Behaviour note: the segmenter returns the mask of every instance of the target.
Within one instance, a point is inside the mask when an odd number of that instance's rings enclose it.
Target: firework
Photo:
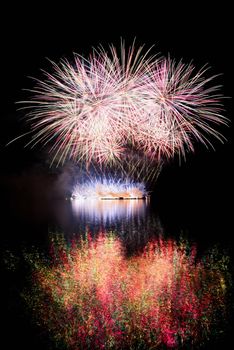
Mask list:
[[[147,197],[147,192],[143,183],[134,183],[130,181],[120,181],[122,180],[117,181],[114,179],[109,178],[105,178],[101,180],[91,181],[85,183],[81,183],[76,184],[72,194],[71,198],[76,200],[81,199],[141,199]]]
[[[46,326],[57,341],[61,341],[69,349],[118,349],[127,348],[131,349],[140,348],[144,349],[165,347],[170,348],[179,348],[189,345],[199,344],[209,337],[212,331],[216,331],[220,324],[220,316],[223,322],[226,311],[226,299],[229,283],[226,257],[219,254],[215,249],[201,260],[196,257],[196,246],[189,246],[187,242],[182,239],[178,244],[173,240],[157,239],[149,243],[142,254],[126,259],[120,240],[114,234],[100,234],[95,241],[88,235],[86,239],[74,240],[68,245],[61,237],[54,237],[51,246],[51,260],[38,258],[38,254],[29,256],[29,260],[33,263],[33,292],[25,293],[25,298],[33,310],[37,312],[37,321]]]
[[[65,60],[61,61],[58,65],[52,62],[54,71],[50,73],[45,73],[45,79],[39,82],[33,91],[34,97],[28,104],[29,111],[27,118],[31,126],[32,140],[28,143],[34,146],[38,143],[49,146],[53,156],[52,162],[63,163],[69,159],[86,164],[87,168],[93,162],[100,165],[115,164],[119,163],[123,166],[131,164],[134,168],[135,164],[134,158],[129,162],[129,155],[137,154],[148,159],[147,166],[154,162],[159,163],[177,154],[185,156],[186,151],[194,151],[194,141],[199,141],[207,145],[211,143],[206,136],[210,135],[222,140],[222,136],[216,129],[216,125],[228,122],[221,114],[220,96],[217,92],[218,86],[210,87],[210,82],[213,78],[205,78],[206,68],[194,74],[194,66],[181,63],[177,64],[170,59],[162,58],[156,58],[148,53],[143,54],[142,48],[136,50],[133,45],[127,51],[122,43],[120,54],[112,45],[108,53],[102,49],[94,51],[87,59],[75,54],[74,65]]]
[[[32,109],[29,115],[34,134],[31,144],[41,142],[45,145],[52,141],[51,150],[58,162],[62,162],[67,158],[83,161],[89,164],[93,159],[99,163],[114,161],[120,159],[125,149],[125,145],[129,141],[131,124],[128,117],[137,106],[134,102],[136,95],[134,91],[137,81],[144,71],[143,67],[150,59],[144,60],[144,56],[138,60],[136,58],[140,56],[141,48],[135,55],[133,47],[125,57],[125,48],[122,47],[122,60],[119,60],[115,49],[111,47],[111,59],[104,51],[94,52],[88,61],[76,54],[74,65],[64,60],[59,66],[53,63],[54,69],[54,74],[45,73],[47,79],[39,82],[37,87],[33,91],[36,95],[34,101],[30,102]]]
[[[224,124],[228,121],[221,114],[222,109],[220,103],[221,96],[217,94],[218,86],[209,86],[209,82],[215,77],[205,78],[206,67],[195,73],[195,68],[191,65],[186,65],[181,62],[177,64],[169,58],[165,58],[151,66],[149,74],[144,76],[144,81],[143,88],[146,102],[144,112],[138,118],[140,127],[138,127],[139,133],[135,133],[137,142],[142,148],[145,154],[152,158],[156,157],[159,159],[163,156],[169,158],[177,154],[182,154],[185,158],[186,150],[194,151],[194,141],[196,140],[206,145],[211,145],[206,136],[210,134],[222,141],[222,136],[213,126],[216,124]]]

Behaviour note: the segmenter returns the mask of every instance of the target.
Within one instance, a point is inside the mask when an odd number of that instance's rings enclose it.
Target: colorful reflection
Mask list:
[[[228,269],[228,258],[219,254],[216,248],[201,259],[197,258],[196,247],[181,239],[178,243],[174,240],[170,239],[165,240],[161,238],[152,240],[139,255],[126,258],[121,241],[113,234],[101,234],[94,240],[88,234],[86,238],[75,239],[68,244],[61,236],[54,236],[51,243],[50,258],[45,259],[36,254],[26,255],[33,267],[33,290],[24,294],[25,299],[33,312],[39,323],[47,328],[54,339],[68,349],[155,349],[163,347],[174,348],[201,343],[220,327],[220,319],[224,320],[226,313],[226,300],[230,283]]]
[[[134,216],[139,217],[139,216],[144,217],[149,201],[149,199],[129,200],[110,200],[92,199],[88,200],[83,199],[79,200],[75,200],[71,202],[72,204],[73,213],[81,219],[81,220],[85,218],[85,222],[100,223],[98,222],[106,223],[111,222],[115,223],[123,219],[128,220]]]

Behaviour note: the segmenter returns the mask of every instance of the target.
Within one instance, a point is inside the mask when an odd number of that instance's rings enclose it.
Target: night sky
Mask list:
[[[1,108],[0,151],[1,157],[0,184],[3,197],[3,225],[1,235],[3,250],[11,246],[9,242],[14,246],[27,239],[24,232],[16,232],[8,228],[8,221],[13,220],[16,214],[8,211],[15,207],[8,199],[14,200],[14,196],[23,195],[24,188],[29,192],[36,187],[36,181],[42,179],[47,170],[48,165],[45,160],[45,151],[39,148],[32,150],[23,148],[25,142],[21,140],[7,147],[6,142],[28,130],[22,118],[23,114],[15,103],[28,98],[28,92],[22,90],[33,88],[33,81],[27,77],[42,78],[41,69],[50,70],[50,65],[46,57],[57,63],[62,57],[71,58],[73,51],[87,56],[92,48],[101,44],[105,47],[111,43],[118,47],[121,37],[130,45],[135,37],[137,45],[146,44],[146,49],[154,44],[153,53],[160,53],[188,63],[192,60],[198,69],[207,63],[211,68],[207,74],[220,74],[215,81],[218,85],[222,85],[221,92],[225,97],[232,97],[233,85],[232,25],[230,8],[219,4],[206,9],[197,3],[190,4],[188,10],[181,5],[173,9],[169,4],[162,9],[141,3],[127,7],[117,3],[109,3],[106,14],[103,9],[92,9],[90,3],[82,7],[69,5],[65,3],[57,4],[51,8],[38,2],[30,7],[7,8],[1,16],[6,20],[1,23]],[[234,256],[232,224],[232,181],[233,177],[232,166],[233,159],[232,146],[232,126],[220,129],[228,140],[223,144],[214,140],[215,152],[197,145],[195,154],[188,155],[187,161],[179,164],[177,159],[166,166],[162,172],[155,188],[154,195],[155,207],[166,230],[172,230],[174,226],[192,233],[193,238],[205,245],[215,242],[221,242]],[[43,349],[43,342],[30,323],[19,314],[14,315],[14,305],[17,301],[10,299],[3,316],[7,323],[4,332],[5,350],[22,346],[26,349]],[[232,99],[228,98],[224,100],[225,116],[232,120]],[[13,286],[7,287],[13,282],[6,278],[6,295]],[[44,187],[39,183],[39,191]]]

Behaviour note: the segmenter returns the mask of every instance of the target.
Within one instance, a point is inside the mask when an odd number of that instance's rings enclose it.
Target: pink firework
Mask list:
[[[158,158],[165,157],[169,158],[177,153],[185,155],[186,150],[194,151],[194,140],[200,141],[206,145],[211,144],[206,136],[210,134],[222,141],[222,135],[212,126],[215,124],[227,124],[227,119],[223,117],[221,113],[222,109],[220,103],[221,95],[217,95],[218,86],[208,87],[208,83],[215,77],[205,78],[204,73],[207,72],[205,68],[201,69],[198,73],[194,74],[194,67],[191,65],[186,65],[181,62],[177,64],[169,58],[165,58],[151,66],[150,73],[144,76],[144,94],[146,97],[145,113],[141,114],[137,135],[138,139],[138,143],[149,156]]]
[[[201,70],[197,74],[193,74],[194,69],[191,65],[187,66],[181,63],[177,65],[169,59],[157,59],[153,56],[142,54],[142,48],[136,50],[131,46],[127,52],[122,43],[120,58],[116,49],[111,45],[109,54],[102,49],[93,52],[88,59],[75,55],[74,66],[64,59],[59,65],[53,64],[54,70],[53,74],[45,73],[46,79],[38,82],[37,87],[32,91],[35,96],[29,103],[32,111],[27,115],[32,127],[33,137],[29,144],[34,145],[41,143],[45,145],[50,144],[50,150],[54,155],[53,162],[62,163],[69,158],[79,162],[83,162],[88,165],[93,162],[105,165],[120,162],[124,164],[127,154],[136,152],[152,161],[160,161],[178,154],[185,155],[186,150],[193,151],[195,139],[209,145],[206,135],[210,134],[222,140],[220,133],[212,125],[226,123],[226,119],[222,116],[219,102],[220,96],[216,94],[217,87],[206,87],[212,78],[204,78],[205,70]]]

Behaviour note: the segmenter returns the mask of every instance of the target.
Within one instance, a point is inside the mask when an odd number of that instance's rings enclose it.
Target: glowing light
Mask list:
[[[196,246],[189,247],[187,243],[182,240],[178,243],[172,240],[157,239],[149,243],[141,255],[125,258],[121,242],[112,234],[107,235],[101,234],[95,241],[88,235],[86,239],[74,240],[69,245],[60,237],[54,237],[51,246],[51,261],[40,259],[37,254],[29,256],[29,260],[33,263],[33,282],[34,290],[25,293],[25,297],[40,323],[47,326],[51,335],[71,349],[97,349],[146,348],[160,348],[164,346],[171,348],[197,344],[204,341],[220,324],[219,319],[223,322],[226,310],[225,302],[229,283],[226,257],[219,256],[216,250],[211,251],[207,256],[200,260],[196,255]]]
[[[74,213],[77,217],[86,221],[90,223],[104,223],[111,222],[115,223],[124,220],[129,220],[134,217],[144,217],[145,212],[148,204],[148,200],[125,200],[121,201],[115,200],[91,200],[82,200],[72,200],[72,208]]]
[[[102,49],[95,51],[86,59],[76,54],[74,58],[74,65],[63,59],[59,65],[53,64],[54,72],[45,74],[45,79],[37,82],[37,87],[32,91],[35,95],[32,101],[27,102],[30,109],[28,119],[32,127],[32,141],[28,144],[35,145],[40,142],[45,145],[50,144],[50,150],[54,155],[53,161],[59,164],[68,159],[72,159],[78,162],[83,162],[88,166],[93,162],[100,164],[115,164],[119,162],[124,166],[128,163],[128,154],[136,153],[146,157],[151,161],[159,162],[166,158],[170,158],[177,154],[185,156],[186,151],[193,151],[195,140],[209,145],[208,134],[222,140],[222,136],[216,129],[216,124],[226,124],[227,120],[222,116],[220,100],[221,96],[217,93],[218,87],[209,85],[213,78],[205,78],[206,69],[202,69],[198,73],[194,73],[194,67],[190,64],[176,63],[170,59],[163,58],[157,59],[147,53],[142,55],[142,47],[137,51],[133,46],[127,51],[122,43],[120,56],[115,48],[111,45],[109,54]],[[134,158],[131,163],[134,167]]]
[[[78,184],[74,188],[71,199],[79,200],[84,199],[140,199],[144,198],[148,196],[145,187],[143,183],[135,183],[128,181],[120,181],[122,180],[117,181],[113,179],[109,178],[105,178],[101,180],[95,180],[84,183]]]

